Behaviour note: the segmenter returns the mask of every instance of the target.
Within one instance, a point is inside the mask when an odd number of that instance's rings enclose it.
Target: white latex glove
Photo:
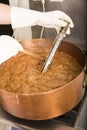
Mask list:
[[[0,35],[0,64],[1,64],[6,61],[10,58],[16,55],[19,51],[23,51],[23,49],[20,43],[15,39],[10,36],[6,35],[2,35],[1,37]]]
[[[69,26],[67,30],[66,29],[66,34],[70,34],[70,28],[73,28],[74,26],[72,19],[66,14],[64,12],[57,10],[55,11],[54,11],[43,13],[43,14],[39,21],[38,20],[38,25],[42,25],[49,28],[55,28],[57,30],[58,34],[61,28],[62,27],[68,26],[67,25],[69,22]]]
[[[68,24],[66,23],[70,23],[70,25],[66,33],[69,34],[70,34],[70,28],[74,27],[73,26],[73,23],[71,19],[68,15],[61,11],[56,10],[58,11],[45,12],[41,12],[27,9],[16,7],[12,7],[11,10],[11,20],[12,28],[14,29],[27,26],[31,26],[38,25],[50,28],[56,28],[58,33],[61,28],[62,27],[64,27]]]

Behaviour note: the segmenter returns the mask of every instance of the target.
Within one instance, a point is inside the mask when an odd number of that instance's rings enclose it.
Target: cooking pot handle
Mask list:
[[[83,86],[84,88],[87,87],[87,66],[84,72],[85,72],[85,77],[83,82]]]
[[[87,87],[87,75],[86,73],[83,83],[83,87]]]
[[[1,104],[1,95],[0,97],[0,106]]]

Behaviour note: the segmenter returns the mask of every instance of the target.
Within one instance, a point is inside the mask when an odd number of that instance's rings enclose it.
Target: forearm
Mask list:
[[[6,24],[11,24],[11,20],[10,16],[11,8],[9,5],[7,5],[0,3],[0,23],[1,25]]]

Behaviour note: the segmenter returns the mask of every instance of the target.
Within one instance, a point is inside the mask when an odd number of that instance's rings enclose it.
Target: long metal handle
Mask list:
[[[69,25],[68,23],[67,26],[63,28],[62,29],[59,34],[58,33],[54,41],[51,49],[45,61],[41,70],[42,73],[45,73],[47,70],[52,61],[53,58],[61,42],[65,36],[66,35],[66,31]]]

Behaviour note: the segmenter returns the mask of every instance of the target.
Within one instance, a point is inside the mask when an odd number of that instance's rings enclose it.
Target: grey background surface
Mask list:
[[[74,23],[74,27],[75,28],[71,29],[71,34],[67,36],[67,37],[63,40],[68,41],[78,46],[82,49],[87,50],[87,37],[86,39],[87,32],[86,28],[87,24],[86,25],[87,17],[86,13],[87,11],[87,1],[85,0],[63,0],[63,2],[51,2],[48,0],[46,0],[45,6],[46,10],[46,11],[59,10],[63,11],[71,17]],[[56,35],[56,33],[55,29],[51,29],[45,28],[44,30],[43,37],[53,38],[54,39]],[[42,11],[42,6],[41,2],[35,2],[31,0],[30,1],[30,8],[38,11]],[[38,38],[40,37],[41,27],[35,26],[36,27],[32,27],[33,33],[33,38]]]

